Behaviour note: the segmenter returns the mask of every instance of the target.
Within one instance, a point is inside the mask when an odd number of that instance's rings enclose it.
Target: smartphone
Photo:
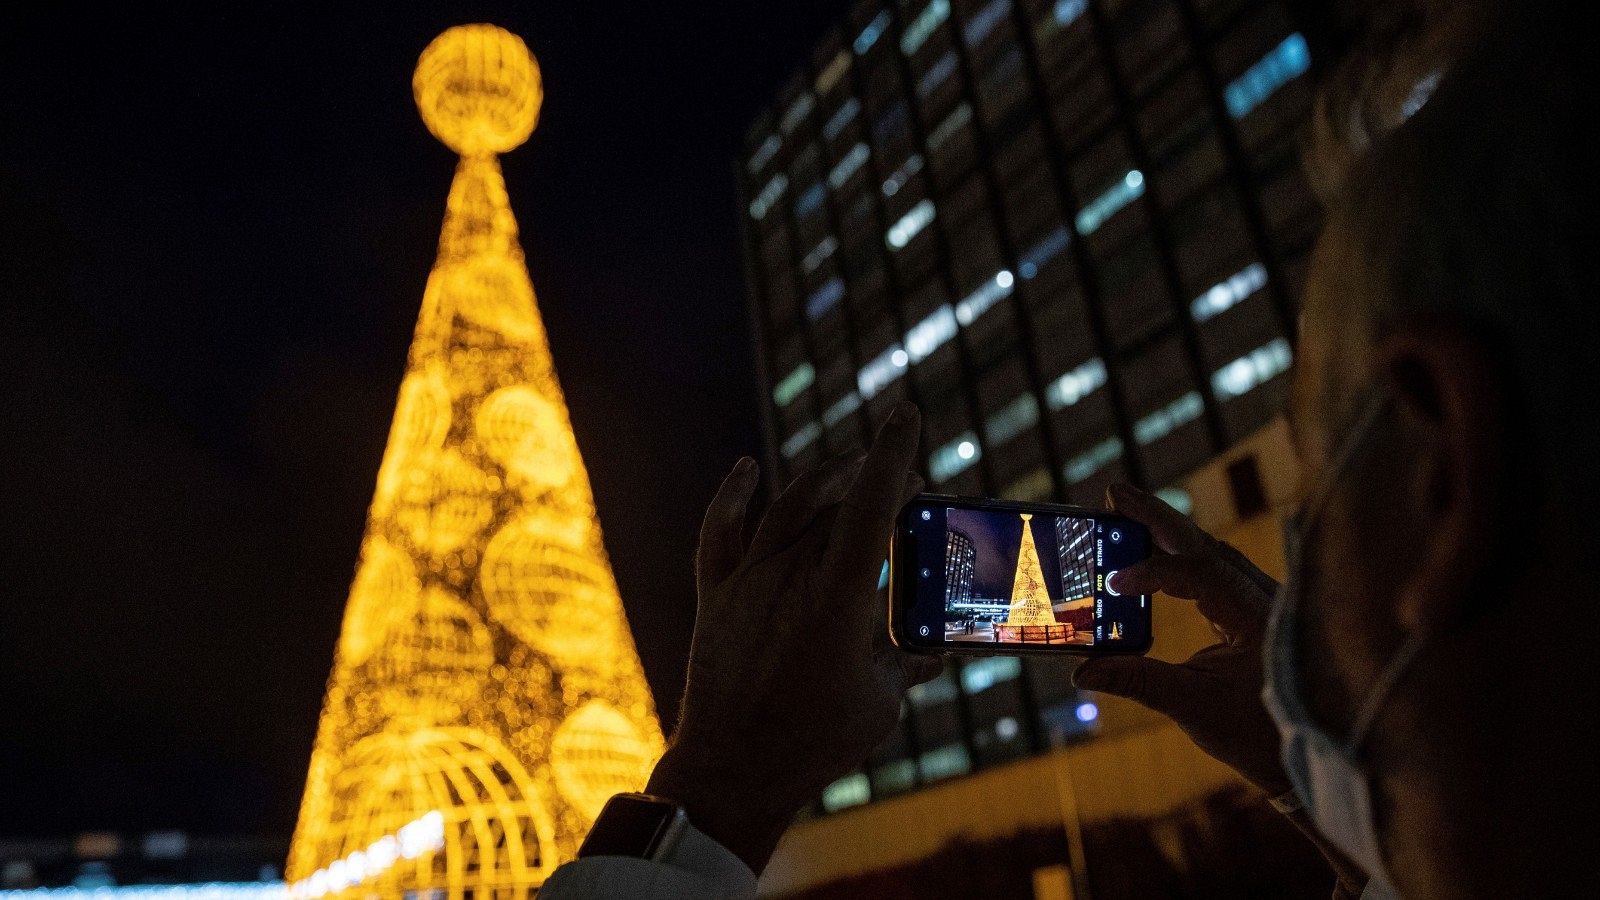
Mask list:
[[[1145,526],[1113,513],[1063,505],[1009,502],[924,494],[913,499],[899,515],[891,544],[888,587],[890,636],[895,645],[914,652],[973,654],[1139,654],[1147,651],[1153,639],[1150,595],[1115,593],[1107,583],[1115,572],[1151,555],[1151,538]]]

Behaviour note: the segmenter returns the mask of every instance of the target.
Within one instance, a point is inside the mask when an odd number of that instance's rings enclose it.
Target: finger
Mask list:
[[[917,473],[913,471],[906,473],[905,479],[897,509],[902,508],[919,494],[925,488],[925,480]]]
[[[748,554],[750,559],[764,559],[795,543],[813,523],[819,512],[840,502],[851,484],[861,463],[861,457],[852,455],[830,461],[799,475],[767,509],[752,540]]]
[[[1073,675],[1074,685],[1081,689],[1097,691],[1131,699],[1151,709],[1173,718],[1191,710],[1193,693],[1190,683],[1191,673],[1183,667],[1148,657],[1126,656],[1111,656],[1086,660]]]
[[[903,402],[895,407],[870,449],[853,484],[840,506],[824,559],[824,574],[835,587],[835,598],[851,605],[850,612],[859,616],[870,615],[870,610],[854,609],[860,597],[873,591],[887,551],[895,518],[900,508],[906,481],[905,473],[912,467],[917,446],[920,417],[914,404]]]
[[[1253,636],[1263,630],[1265,605],[1260,594],[1260,587],[1214,554],[1194,555],[1154,556],[1117,572],[1110,587],[1120,594],[1149,594],[1160,592],[1177,598],[1195,600],[1200,613],[1230,636]]]
[[[751,457],[742,457],[724,480],[707,509],[701,527],[696,557],[696,571],[697,585],[701,596],[726,579],[735,569],[744,555],[743,532],[749,504],[758,480],[759,468]]]
[[[1157,547],[1168,553],[1197,553],[1204,549],[1212,539],[1189,519],[1161,499],[1128,484],[1119,482],[1111,485],[1107,491],[1108,500],[1113,510],[1148,527]]]
[[[903,678],[903,690],[928,682],[938,677],[944,671],[944,661],[942,657],[934,655],[909,653],[904,651],[895,651]]]
[[[1239,550],[1225,541],[1216,541],[1216,551],[1225,562],[1237,570],[1246,578],[1258,586],[1263,598],[1269,602],[1279,589],[1279,583],[1264,572]]]

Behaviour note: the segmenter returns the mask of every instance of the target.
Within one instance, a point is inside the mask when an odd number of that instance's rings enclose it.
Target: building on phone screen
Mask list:
[[[1276,414],[1282,404],[1302,272],[1321,214],[1297,159],[1311,112],[1310,68],[1333,39],[1322,4],[1218,0],[878,0],[856,3],[820,41],[749,133],[738,166],[752,327],[762,374],[771,470],[780,480],[864,443],[898,400],[913,399],[924,409],[924,476],[938,493],[1099,505],[1106,485],[1120,479],[1153,488],[1272,567],[1278,551],[1271,509],[1294,484]],[[1182,835],[1254,834],[1257,847],[1295,846],[1233,778],[1165,722],[1128,704],[1075,692],[1067,660],[993,657],[954,662],[940,679],[913,690],[900,729],[860,769],[832,785],[782,847],[763,883],[775,895],[924,884],[929,895],[1133,896],[1190,891],[1225,858],[1260,862],[1257,849],[1237,852]],[[1191,611],[1156,606],[1156,656],[1177,658],[1212,641],[1209,629]],[[947,611],[971,600],[970,564],[952,544]],[[1092,572],[1062,557],[1063,594],[1092,604]],[[1088,536],[1058,533],[1059,553]],[[1292,848],[1273,858],[1299,864]]]

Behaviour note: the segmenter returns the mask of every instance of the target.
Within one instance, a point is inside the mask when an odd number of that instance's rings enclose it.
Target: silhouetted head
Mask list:
[[[1577,26],[1536,4],[1486,14],[1448,39],[1406,45],[1435,48],[1430,65],[1388,67],[1414,79],[1408,92],[1377,76],[1379,99],[1342,107],[1325,97],[1323,139],[1329,122],[1376,122],[1390,131],[1347,129],[1343,152],[1316,152],[1334,199],[1309,272],[1292,400],[1293,425],[1310,484],[1320,484],[1361,410],[1383,404],[1374,425],[1334,484],[1308,553],[1303,647],[1312,712],[1332,733],[1342,734],[1406,639],[1420,634],[1424,647],[1377,718],[1366,750],[1388,868],[1407,895],[1541,893],[1540,884],[1573,890],[1579,873],[1596,878],[1580,850],[1586,830],[1562,826],[1595,800],[1592,678],[1587,661],[1600,626],[1600,584],[1594,560],[1600,425],[1591,411],[1592,345],[1600,334],[1592,218],[1596,204],[1595,85]]]

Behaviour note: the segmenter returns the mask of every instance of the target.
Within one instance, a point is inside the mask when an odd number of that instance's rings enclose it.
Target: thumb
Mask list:
[[[1088,660],[1081,664],[1073,676],[1074,685],[1081,689],[1098,691],[1131,699],[1170,718],[1181,709],[1189,692],[1191,673],[1183,667],[1149,657],[1129,656],[1115,656]]]

